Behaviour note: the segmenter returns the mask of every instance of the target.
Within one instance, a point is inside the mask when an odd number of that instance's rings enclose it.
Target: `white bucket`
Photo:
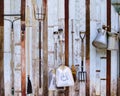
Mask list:
[[[108,46],[107,50],[118,50],[118,34],[116,33],[108,32]]]
[[[96,47],[102,49],[107,49],[107,35],[105,30],[103,30],[99,29],[98,32],[97,36],[96,37],[93,41],[92,44]]]

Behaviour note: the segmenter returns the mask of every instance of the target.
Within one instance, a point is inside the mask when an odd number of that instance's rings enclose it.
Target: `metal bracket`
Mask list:
[[[21,14],[3,14],[3,16],[21,16]]]

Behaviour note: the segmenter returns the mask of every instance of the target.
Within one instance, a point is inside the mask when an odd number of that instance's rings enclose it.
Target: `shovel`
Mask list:
[[[78,76],[79,80],[79,81],[84,82],[82,81],[86,81],[87,74],[85,70],[84,72],[84,43],[85,33],[84,32],[80,32],[79,36],[80,34],[81,44],[81,71],[79,72],[78,73],[79,78]],[[82,34],[83,34],[83,35],[82,36]]]
[[[26,49],[27,53],[27,65],[28,65],[27,67],[28,69],[27,68],[28,72],[27,81],[28,79],[27,84],[27,94],[31,94],[32,92],[32,86],[30,78],[30,53],[29,55],[30,51],[30,45],[29,47],[30,41],[29,43],[30,39],[29,41],[30,36],[29,33],[30,35],[29,31],[30,33],[29,28],[28,26],[27,29],[26,39],[27,43],[27,51]],[[28,16],[27,20],[28,18],[27,22],[28,20],[28,25],[30,25],[29,19],[28,15],[27,18]],[[28,11],[27,16],[28,14],[29,16],[29,6],[28,8],[27,6],[28,10],[27,13]]]

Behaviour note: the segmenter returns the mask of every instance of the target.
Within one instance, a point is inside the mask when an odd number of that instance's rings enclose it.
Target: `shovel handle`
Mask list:
[[[41,22],[39,20],[39,88],[41,88]]]
[[[83,73],[84,68],[83,70],[84,65],[83,64],[83,59],[81,62],[81,70]]]

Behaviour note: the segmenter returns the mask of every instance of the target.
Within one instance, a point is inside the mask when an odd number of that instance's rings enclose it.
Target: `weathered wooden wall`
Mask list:
[[[0,3],[0,86],[1,84],[0,89],[0,95],[4,95],[5,91],[4,93],[4,15],[3,17],[4,11],[4,0],[1,0]]]
[[[104,50],[96,49],[92,44],[92,42],[96,36],[98,32],[97,31],[98,28],[102,28],[102,25],[106,25],[107,23],[106,4],[106,0],[91,0],[90,3],[90,74],[86,74],[90,76],[90,89],[89,87],[90,92],[90,96],[94,96],[98,95],[102,96],[106,96],[106,58],[102,58],[106,56],[106,50]],[[29,56],[30,62],[30,79],[32,83],[33,91],[32,96],[38,96],[38,94],[41,94],[43,89],[39,87],[39,54],[39,35],[38,37],[39,32],[38,28],[39,28],[37,19],[36,21],[34,15],[34,13],[33,8],[34,10],[34,6],[38,6],[40,10],[40,1],[38,0],[36,4],[34,1],[36,0],[27,0],[26,5],[26,14],[29,15],[28,20],[29,23],[26,24],[27,31],[26,32],[30,35],[26,38],[29,38],[30,42],[29,46],[26,47],[30,47],[29,52],[30,58]],[[72,43],[71,37],[72,39],[71,32],[71,21],[73,18],[74,25],[73,29],[75,33],[74,34],[74,65],[79,65],[78,71],[79,69],[80,71],[81,63],[81,41],[79,35],[79,31],[86,31],[86,22],[85,24],[86,18],[86,13],[85,4],[86,4],[85,0],[69,0],[69,67],[71,67],[72,63],[72,47],[71,41]],[[61,63],[58,53],[57,63],[54,67],[54,40],[53,32],[58,30],[58,28],[62,28],[64,29],[65,12],[64,11],[64,0],[48,0],[48,5],[47,3],[48,9],[48,62],[48,72],[53,69],[51,68],[58,67]],[[15,96],[21,96],[21,57],[20,38],[20,20],[19,20],[15,22],[14,23],[14,65],[14,78]],[[10,39],[11,27],[11,23],[8,21],[4,20],[5,29],[4,32],[4,77],[5,83],[4,81],[5,89],[5,96],[10,96],[11,94],[11,77],[11,69],[10,65],[11,57],[11,49],[10,45],[11,43]],[[117,76],[118,56],[118,52],[116,51],[111,51],[111,96],[118,96],[116,95],[117,89]],[[5,4],[5,14],[10,13],[14,13],[19,14],[20,12],[20,1],[18,0],[4,0]],[[74,95],[78,92],[75,92],[76,87],[78,87],[79,91],[79,96],[86,96],[85,86],[85,82],[76,82],[75,84],[79,86],[75,86],[69,88],[69,96],[76,96]],[[119,28],[118,23],[118,15],[115,11],[113,7],[112,6],[111,15],[111,27],[117,31],[118,31]],[[42,31],[42,37],[41,35],[42,41],[41,49],[42,61],[41,59],[42,65],[42,73],[43,71],[44,60],[43,55],[43,28]],[[57,50],[59,54],[60,51],[60,47],[58,42],[57,40],[58,45],[57,46]],[[86,55],[84,58],[85,64],[85,68],[83,69],[86,69],[86,59],[85,61]],[[3,17],[12,20],[15,18],[7,17]],[[52,92],[50,91],[48,96],[52,96]],[[26,67],[26,77],[28,73],[28,70]],[[43,86],[43,78],[42,80],[42,88]],[[27,8],[28,8],[30,12],[28,12]],[[63,39],[65,39],[65,36],[63,36]],[[28,61],[26,61],[26,64],[28,64]],[[41,77],[42,79],[43,77],[43,73]],[[86,41],[83,43],[86,44]],[[25,54],[28,54],[28,50],[27,53]],[[65,34],[65,29],[64,32]],[[26,80],[27,82],[27,77]]]

